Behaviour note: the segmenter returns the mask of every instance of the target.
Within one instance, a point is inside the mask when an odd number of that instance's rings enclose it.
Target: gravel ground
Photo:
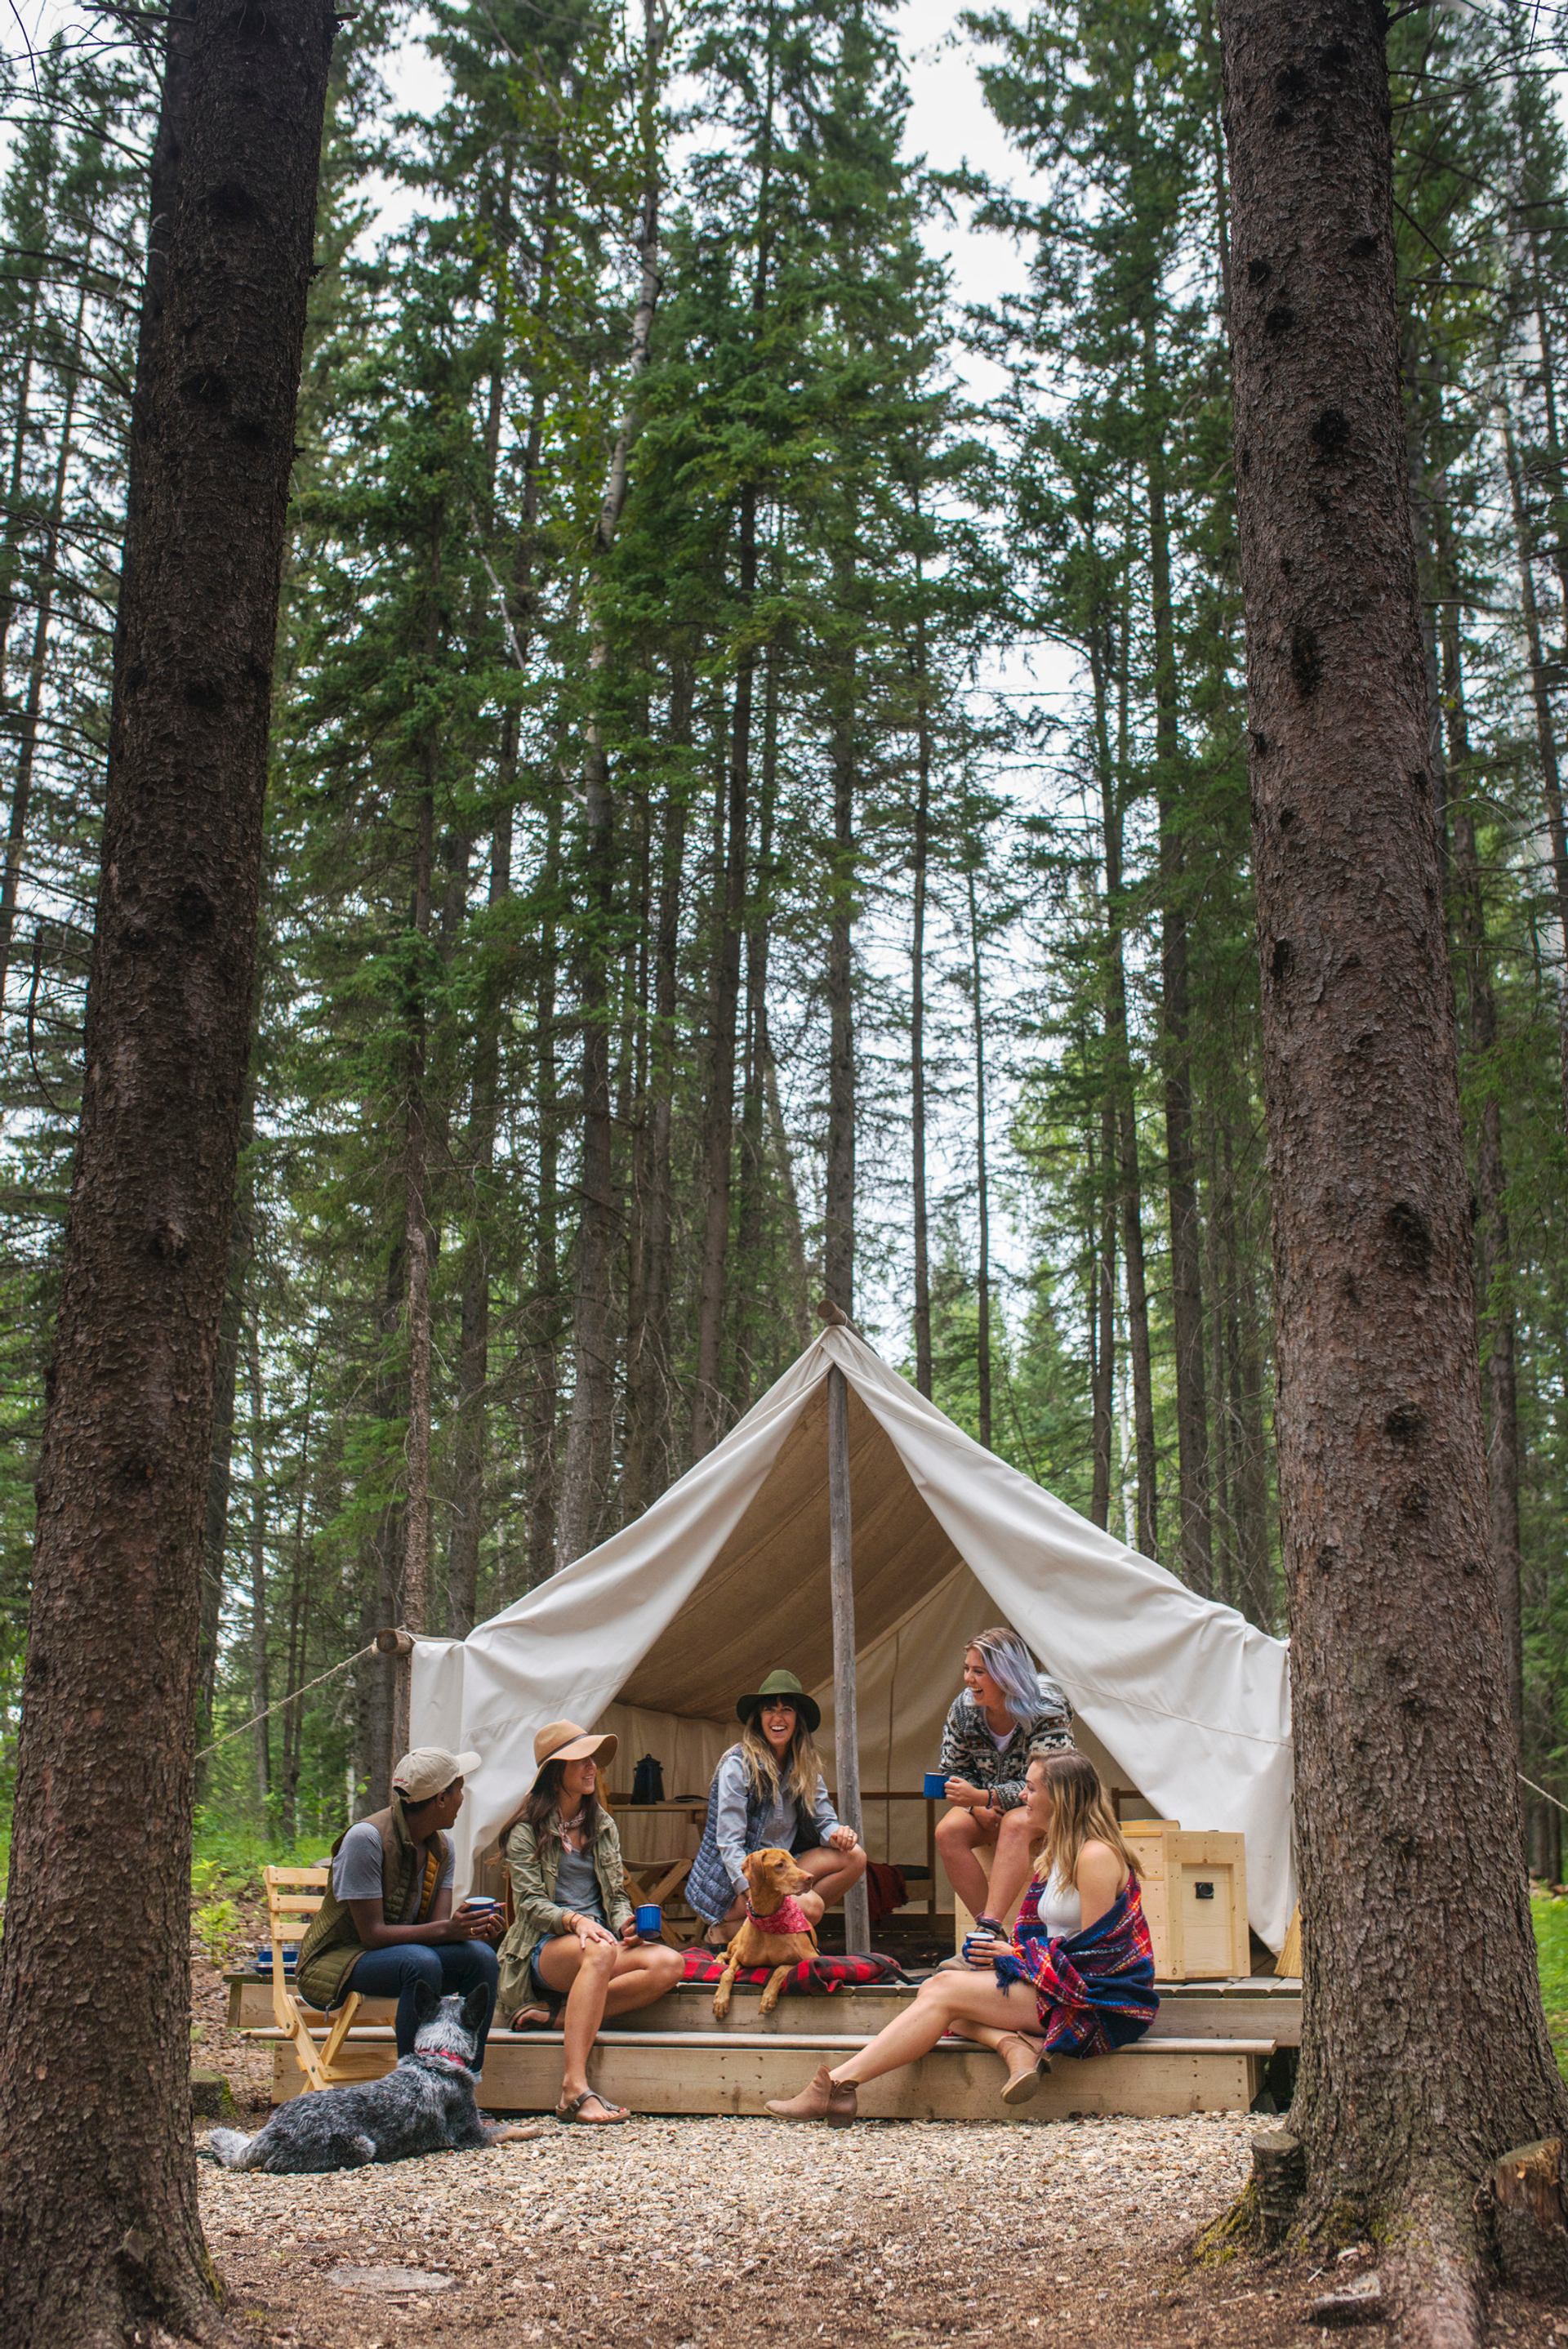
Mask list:
[[[1072,2339],[1074,2348],[1283,2349],[1329,2338],[1301,2314],[1326,2281],[1274,2262],[1238,2262],[1198,2272],[1183,2258],[1195,2230],[1223,2209],[1248,2173],[1250,2136],[1266,2122],[1229,2115],[1155,2121],[1081,2119],[1027,2133],[993,2125],[863,2124],[841,2133],[758,2119],[642,2119],[606,2132],[553,2126],[535,2142],[310,2179],[201,2172],[207,2239],[236,2310],[281,2349],[495,2349],[515,2344],[648,2343],[667,2349],[750,2341],[911,2344]],[[1511,2301],[1497,2311],[1492,2340],[1540,2349],[1568,2339],[1549,2313]],[[452,2277],[450,2289],[391,2294],[332,2282],[335,2269],[374,2266]],[[1355,2337],[1376,2344],[1387,2330],[1370,2325]]]

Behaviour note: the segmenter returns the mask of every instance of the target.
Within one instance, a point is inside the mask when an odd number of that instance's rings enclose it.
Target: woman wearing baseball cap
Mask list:
[[[498,1975],[499,1911],[452,1913],[455,1860],[449,1833],[464,1799],[465,1778],[480,1765],[479,1754],[423,1747],[404,1755],[393,1771],[391,1804],[349,1827],[334,1846],[329,1889],[305,1933],[299,1954],[295,1986],[308,2003],[325,2010],[340,2003],[346,1992],[397,1998],[396,2041],[398,2056],[412,2052],[417,2027],[416,1992],[421,1981],[438,1995],[488,1987],[493,2014]],[[490,2014],[480,2033],[475,2069],[482,2067]]]
[[[766,1676],[759,1690],[738,1697],[735,1713],[743,1725],[741,1739],[721,1756],[712,1782],[705,1831],[685,1892],[693,1910],[708,1920],[708,1942],[724,1945],[745,1913],[747,1889],[743,1865],[749,1852],[777,1847],[791,1851],[814,1887],[803,1900],[814,1920],[864,1874],[867,1857],[853,1830],[838,1820],[829,1797],[812,1738],[820,1723],[820,1710],[791,1671],[778,1670]]]
[[[562,2083],[556,2110],[559,2120],[603,2127],[624,2122],[629,2114],[587,2085],[586,2064],[603,2018],[641,2009],[674,1988],[685,1972],[682,1954],[662,1943],[639,1942],[625,1883],[618,1829],[598,1799],[598,1773],[617,1750],[614,1734],[593,1735],[568,1720],[547,1724],[534,1738],[536,1776],[526,1798],[500,1833],[513,1892],[514,1920],[500,1947],[499,2003],[515,2029],[561,2022],[564,2039]]]

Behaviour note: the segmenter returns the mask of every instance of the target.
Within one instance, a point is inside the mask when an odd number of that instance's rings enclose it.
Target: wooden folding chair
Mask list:
[[[289,1868],[267,1866],[262,1872],[267,1900],[272,1957],[272,1998],[275,2023],[291,2041],[309,2092],[357,2075],[339,2067],[336,2059],[362,2002],[360,1993],[349,1991],[337,2009],[325,2040],[318,2046],[313,2035],[307,2009],[284,1976],[284,1942],[285,1930],[295,1939],[302,1937],[304,1925],[319,1909],[330,1882],[328,1868]]]

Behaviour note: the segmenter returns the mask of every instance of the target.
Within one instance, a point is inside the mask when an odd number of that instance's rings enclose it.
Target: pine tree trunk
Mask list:
[[[58,567],[58,554],[73,440],[91,243],[90,238],[81,259],[82,283],[78,292],[71,344],[75,365],[67,376],[40,562],[33,637],[28,658],[26,691],[21,718],[16,767],[9,807],[4,868],[0,874],[0,1001],[3,1005],[12,952],[15,915],[27,828]],[[5,678],[5,646],[0,636],[0,681]]]
[[[687,820],[686,781],[684,772],[672,781],[664,804],[653,956],[647,1115],[641,1139],[638,1192],[642,1204],[642,1275],[636,1311],[629,1319],[627,1350],[626,1466],[624,1482],[624,1513],[629,1521],[647,1506],[667,1481],[671,1392],[670,1330],[673,1102],[676,1058],[679,970],[679,929]],[[676,752],[690,749],[694,680],[689,663],[681,662],[672,676],[668,725],[670,744]]]
[[[434,854],[436,747],[428,740],[415,810],[414,864],[407,950],[413,964],[407,975],[406,1084],[402,1161],[406,1298],[407,1395],[406,1482],[398,1621],[415,1632],[426,1631],[430,1621],[431,1494],[431,1235],[428,1200],[429,1150],[427,1065],[428,1046],[426,957],[430,946]]]
[[[472,1192],[461,1264],[457,1399],[452,1434],[451,1529],[448,1553],[448,1628],[452,1638],[465,1638],[476,1619],[480,1555],[484,1513],[486,1448],[486,1398],[489,1378],[490,1262],[490,1180],[493,1170],[499,1119],[500,1035],[505,992],[504,975],[493,945],[477,1014],[469,1098],[468,1159]],[[502,802],[492,833],[489,895],[492,910],[510,895],[513,823],[508,792],[515,767],[515,730],[508,731],[512,754],[502,761]]]
[[[1092,1259],[1089,1309],[1092,1332],[1091,1428],[1091,1521],[1103,1529],[1109,1526],[1112,1474],[1116,1377],[1116,1103],[1109,1081],[1101,1100],[1096,1190],[1091,1211]]]
[[[975,1071],[976,1175],[976,1344],[977,1433],[980,1444],[989,1450],[992,1439],[992,1356],[989,1181],[987,1133],[985,1036],[978,907],[972,851],[966,874]]]
[[[264,15],[197,0],[178,36],[191,52],[181,139],[169,94],[160,154],[182,147],[167,266],[149,271],[132,423],[128,534],[116,643],[100,894],[88,986],[83,1095],[41,1468],[7,1909],[0,1965],[0,2344],[107,2349],[151,2333],[211,2340],[219,2329],[197,2212],[189,2091],[189,1895],[197,1643],[213,1396],[253,1008],[270,690],[332,19],[314,0],[281,0]],[[114,1947],[134,1997],[83,2000],[79,1969],[61,1955]]]
[[[1228,1123],[1222,1139],[1222,1180],[1227,1218],[1227,1244],[1235,1330],[1233,1350],[1236,1542],[1240,1583],[1234,1603],[1260,1628],[1273,1631],[1277,1613],[1271,1567],[1267,1448],[1264,1415],[1264,1355],[1254,1278],[1250,1255],[1244,1253],[1238,1215],[1233,1136]]]
[[[524,1412],[525,1449],[529,1474],[529,1507],[526,1546],[528,1588],[533,1588],[552,1571],[556,1562],[560,1336],[564,1314],[559,1257],[561,1107],[559,1098],[556,978],[558,927],[555,908],[562,884],[562,818],[559,794],[552,794],[547,811],[545,845],[538,885],[542,909],[534,1016],[536,1045],[535,1083],[538,1181],[532,1292],[525,1320],[529,1370]]]
[[[1536,740],[1548,823],[1556,914],[1564,957],[1568,959],[1568,836],[1550,685],[1535,584],[1533,532],[1524,496],[1522,474],[1511,418],[1503,419],[1505,460],[1509,481]],[[1560,972],[1557,993],[1560,1084],[1564,1128],[1568,1131],[1568,968]]]
[[[764,1067],[769,957],[769,947],[776,884],[775,833],[779,761],[779,655],[772,640],[764,649],[763,734],[760,764],[756,880],[747,927],[745,1065],[741,1128],[741,1194],[738,1226],[738,1262],[752,1268],[763,1261],[765,1206],[768,1198],[767,1105]],[[748,1409],[758,1387],[758,1358],[772,1332],[773,1312],[769,1290],[758,1294],[748,1283],[736,1299],[736,1411]]]
[[[1202,1239],[1194,1156],[1185,855],[1181,834],[1181,750],[1162,412],[1160,400],[1158,352],[1151,316],[1145,326],[1144,365],[1150,438],[1147,462],[1160,832],[1161,1017],[1178,1442],[1181,1565],[1183,1577],[1198,1592],[1209,1592],[1212,1573],[1201,1259]]]
[[[245,1280],[252,1247],[251,1205],[242,1180],[231,1224],[230,1250],[215,1361],[212,1433],[205,1499],[197,1667],[198,1751],[211,1742],[227,1552],[227,1538]],[[241,1147],[244,1149],[252,1124],[251,1087],[247,1087],[247,1108]],[[204,1795],[207,1766],[205,1761],[197,1764],[197,1800]]]
[[[584,763],[583,922],[581,968],[583,1124],[573,1342],[573,1387],[561,1479],[556,1530],[556,1560],[567,1564],[592,1546],[608,1486],[616,1352],[610,1272],[617,1237],[614,1185],[610,984],[614,904],[615,812],[609,760],[599,711],[589,717]],[[645,0],[645,153],[639,246],[641,274],[632,326],[625,404],[598,518],[596,548],[603,555],[614,543],[624,508],[640,382],[647,366],[660,281],[660,168],[653,111],[664,30],[652,0]],[[591,697],[599,693],[611,650],[603,622],[596,617],[589,664]]]
[[[913,1318],[917,1391],[929,1399],[934,1384],[929,1247],[925,969],[930,828],[931,733],[924,610],[917,617],[915,661],[916,677],[917,773],[913,849],[913,885],[911,951],[911,1120],[913,1275]],[[923,593],[923,580],[917,565],[917,594]]]
[[[1439,632],[1456,928],[1462,972],[1466,1039],[1482,1094],[1475,1149],[1475,1243],[1480,1327],[1486,1400],[1488,1491],[1492,1554],[1507,1660],[1511,1711],[1522,1744],[1523,1697],[1516,1349],[1511,1279],[1512,1264],[1495,1059],[1498,1022],[1480,868],[1470,798],[1473,781],[1460,632],[1458,566],[1447,507],[1439,500],[1434,508],[1439,582]]]
[[[829,1015],[828,1123],[824,1211],[823,1283],[826,1299],[853,1319],[856,1181],[856,1085],[853,987],[853,931],[856,893],[855,800],[856,765],[854,730],[856,663],[853,647],[844,647],[834,654],[830,761],[832,782],[833,842],[829,863],[829,933],[825,987]],[[855,564],[851,557],[841,560],[838,583],[840,610],[847,609]]]
[[[1383,2274],[1400,2302],[1405,2343],[1460,2344],[1479,2338],[1477,2187],[1491,2159],[1568,2121],[1542,2010],[1521,1850],[1512,1740],[1495,1733],[1508,1700],[1503,1645],[1491,1563],[1469,1219],[1398,381],[1388,88],[1380,17],[1357,0],[1220,0],[1233,215],[1235,450],[1248,645],[1250,757],[1276,1278],[1279,1473],[1291,1615],[1296,1793],[1307,2005],[1292,2128],[1306,2152],[1309,2222],[1393,2237]],[[1455,1995],[1453,1951],[1485,1950]]]
[[[264,1436],[264,1397],[258,1330],[253,1319],[247,1340],[247,1375],[251,1419],[249,1539],[251,1575],[251,1640],[253,1711],[264,1715],[270,1705],[266,1532],[267,1475]],[[270,1723],[261,1718],[255,1728],[254,1771],[258,1816],[266,1823],[272,1787]]]
[[[1142,1226],[1141,1182],[1127,1006],[1123,903],[1123,834],[1119,774],[1125,771],[1128,716],[1125,660],[1119,680],[1119,742],[1112,761],[1107,691],[1110,649],[1105,634],[1092,632],[1089,649],[1097,721],[1097,761],[1099,769],[1107,926],[1107,1034],[1116,1105],[1116,1179],[1127,1297],[1128,1350],[1131,1374],[1137,1501],[1137,1546],[1140,1555],[1158,1559],[1158,1488],[1152,1393],[1152,1368]]]
[[[724,1406],[720,1382],[729,1247],[734,1136],[734,1099],[745,901],[755,654],[748,636],[737,671],[730,750],[726,773],[722,852],[714,893],[715,937],[711,978],[711,1013],[702,1171],[704,1216],[698,1294],[696,1379],[693,1402],[691,1449],[694,1460],[709,1451],[720,1432]],[[756,492],[748,482],[740,500],[738,585],[743,629],[748,629],[757,581]]]

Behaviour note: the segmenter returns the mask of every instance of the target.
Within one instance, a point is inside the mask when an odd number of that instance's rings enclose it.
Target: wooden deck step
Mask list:
[[[861,2091],[861,2110],[869,2118],[1042,2122],[1077,2114],[1164,2116],[1202,2111],[1245,2111],[1257,2093],[1261,2068],[1276,2043],[1262,2036],[1226,2040],[1150,2036],[1129,2048],[1083,2063],[1059,2059],[1031,2105],[1009,2108],[999,2102],[999,2061],[988,2052],[953,2042]],[[614,2029],[600,2039],[590,2067],[594,2085],[635,2111],[675,2114],[759,2114],[769,2097],[793,2094],[821,2057],[840,2057],[865,2043],[867,2033],[758,2032],[737,2029],[727,2032]],[[548,2112],[559,2095],[562,2034],[495,2032],[489,2042],[483,2085],[484,2106],[494,2111]],[[396,2061],[392,2029],[380,2025],[356,2029],[339,2059],[356,2078],[379,2078]],[[273,2100],[280,2103],[301,2091],[303,2080],[291,2046],[276,2031],[254,2033],[273,2044]]]
[[[692,1984],[678,1988],[636,2015],[636,2028],[645,2032],[692,2031],[730,2036],[732,2027],[780,2034],[811,2030],[808,2016],[836,2032],[874,2033],[913,1996],[913,1989],[897,1984],[843,1990],[827,1998],[785,1997],[769,2019],[756,2016],[761,1991],[743,1986],[736,1990],[728,2024],[712,2018],[712,1985]],[[1301,2034],[1300,1983],[1279,1984],[1267,1977],[1198,1984],[1160,1985],[1161,2004],[1149,2037],[1217,2040],[1266,2038],[1278,2047],[1297,2047]],[[229,1975],[229,2023],[249,2034],[272,2031],[274,2023],[267,1979],[249,1972]],[[362,2002],[356,2029],[392,2023],[394,2001],[368,1998]],[[606,2026],[620,2036],[618,2025]]]

